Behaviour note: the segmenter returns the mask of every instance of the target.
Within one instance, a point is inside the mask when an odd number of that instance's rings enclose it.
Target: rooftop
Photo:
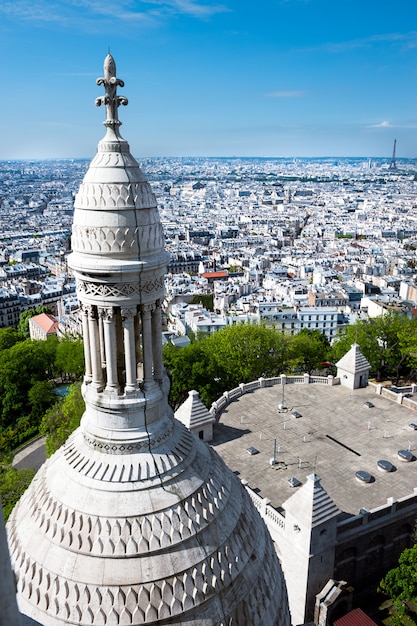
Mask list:
[[[215,424],[213,446],[231,468],[235,472],[263,497],[269,498],[274,507],[279,508],[298,487],[290,488],[288,480],[294,477],[304,484],[308,475],[317,474],[324,488],[340,510],[355,515],[363,508],[369,510],[386,504],[387,498],[399,499],[412,493],[415,486],[416,462],[399,461],[397,451],[410,449],[413,454],[417,454],[417,432],[407,426],[417,420],[416,412],[374,393],[372,386],[352,391],[340,385],[335,386],[316,384],[287,384],[284,388],[285,399],[282,403],[282,386],[261,388],[246,394],[231,402],[222,412],[219,423]],[[368,472],[373,478],[371,483],[358,482],[354,474],[360,470]],[[379,460],[389,460],[395,468],[390,472],[383,471],[376,466]],[[276,437],[276,463],[273,468],[270,462],[274,455],[274,441]],[[259,453],[249,454],[247,448],[255,448]],[[367,407],[364,402],[370,402],[375,406]],[[285,410],[277,409],[280,404],[284,404]],[[302,417],[293,417],[294,410]]]
[[[53,315],[45,313],[41,313],[41,314],[34,316],[30,319],[31,323],[35,324],[43,331],[48,334],[54,334],[56,331],[58,325],[58,321],[54,317]]]
[[[335,626],[376,626],[376,623],[359,608],[356,608],[344,616],[339,619],[335,621]]]

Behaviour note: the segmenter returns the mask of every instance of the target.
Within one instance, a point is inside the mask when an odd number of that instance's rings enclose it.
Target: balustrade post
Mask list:
[[[93,305],[88,305],[88,322],[91,352],[92,380],[91,385],[99,391],[103,390],[104,383],[102,369],[100,349],[99,332],[98,324],[97,307]]]

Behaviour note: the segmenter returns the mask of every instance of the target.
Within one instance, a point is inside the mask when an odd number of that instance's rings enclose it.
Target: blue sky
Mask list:
[[[135,156],[388,156],[397,138],[397,157],[417,157],[417,0],[207,0],[0,0],[0,46],[3,69],[1,106],[3,138],[0,144],[0,158],[92,157],[103,134],[104,109],[94,107],[95,98],[104,92],[94,81],[103,74],[103,60],[109,48],[116,61],[118,77],[126,82],[120,93],[128,97],[129,105],[120,109],[121,130]]]

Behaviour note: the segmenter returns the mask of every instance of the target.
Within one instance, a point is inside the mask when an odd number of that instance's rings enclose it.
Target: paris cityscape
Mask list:
[[[178,335],[199,331],[210,332],[236,321],[279,320],[283,309],[293,311],[284,328],[313,328],[307,318],[319,309],[323,314],[318,327],[331,340],[335,338],[337,330],[363,317],[380,315],[381,311],[404,307],[410,316],[416,304],[415,288],[417,227],[417,160],[332,158],[313,159],[207,158],[161,158],[146,159],[141,163],[156,195],[165,235],[166,246],[171,255],[166,282],[165,313],[169,324],[167,329]],[[0,252],[2,301],[0,327],[15,326],[22,310],[41,305],[52,306],[54,313],[61,311],[62,324],[75,324],[70,313],[78,308],[74,280],[66,268],[66,256],[69,250],[74,198],[88,165],[87,160],[8,161],[1,163]],[[214,311],[200,311],[205,318],[193,323],[193,315],[183,307],[181,313],[175,305],[188,302],[197,294],[214,292],[215,302]],[[213,285],[209,273],[220,272]]]

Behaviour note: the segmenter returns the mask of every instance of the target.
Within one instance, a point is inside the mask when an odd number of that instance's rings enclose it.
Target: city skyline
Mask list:
[[[101,93],[94,80],[103,75],[102,57],[109,47],[117,63],[117,76],[127,84],[119,91],[129,99],[129,107],[121,109],[122,135],[127,134],[134,156],[229,156],[316,157],[331,156],[390,157],[397,138],[397,158],[417,157],[417,31],[410,30],[412,3],[408,0],[399,0],[394,7],[387,0],[360,3],[356,0],[335,5],[328,0],[264,0],[260,11],[252,2],[229,0],[210,2],[186,0],[119,0],[112,5],[98,0],[73,0],[51,4],[44,0],[5,0],[1,3],[0,48],[6,61],[3,106],[4,133],[0,159],[49,158],[90,158],[92,146],[104,136],[97,131],[97,118],[105,120],[103,112],[94,108],[94,101]]]

